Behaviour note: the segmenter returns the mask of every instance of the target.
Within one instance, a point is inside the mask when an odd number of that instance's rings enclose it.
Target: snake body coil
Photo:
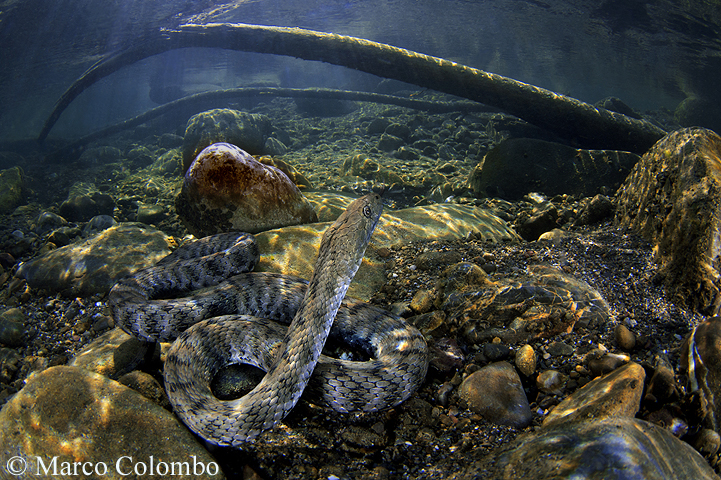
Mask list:
[[[111,290],[108,301],[118,324],[126,331],[144,340],[167,341],[177,337],[167,355],[164,370],[165,387],[175,411],[190,429],[214,444],[239,446],[280,422],[293,408],[307,386],[314,394],[313,401],[323,403],[340,412],[372,411],[396,405],[408,398],[421,384],[427,371],[427,347],[422,334],[399,318],[375,306],[343,298],[361,262],[371,235],[382,212],[382,203],[378,194],[370,194],[353,202],[323,236],[313,274],[309,282],[290,276],[265,273],[239,273],[252,269],[258,259],[258,250],[249,234],[226,234],[207,238],[176,251],[157,265],[118,282]],[[247,395],[235,400],[220,401],[211,393],[210,382],[220,369],[234,363],[251,364],[267,372],[261,382]],[[366,362],[352,362],[326,357],[320,354],[330,333],[353,347],[363,348],[372,359]],[[162,296],[176,296],[197,289],[192,296],[159,300]],[[197,253],[201,254],[199,259],[190,258]],[[275,322],[290,324],[287,328]]]

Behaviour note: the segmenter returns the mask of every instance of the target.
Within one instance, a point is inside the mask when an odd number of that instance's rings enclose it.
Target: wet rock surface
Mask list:
[[[709,312],[718,296],[721,279],[717,266],[719,255],[718,244],[720,226],[718,209],[721,186],[721,138],[715,132],[701,128],[689,128],[672,132],[657,142],[655,146],[643,156],[619,190],[616,222],[620,225],[631,227],[658,246],[657,255],[663,266],[660,273],[664,283],[678,298],[696,308]]]
[[[318,218],[313,208],[293,182],[277,168],[260,163],[247,153],[235,146],[227,143],[216,143],[202,150],[195,159],[186,173],[181,191],[176,200],[176,210],[190,231],[198,238],[227,231],[242,231],[253,233],[285,226],[316,222]]]
[[[106,478],[142,477],[135,471],[135,464],[143,464],[149,473],[151,461],[164,463],[154,463],[153,472],[159,471],[165,478],[184,478],[178,464],[176,474],[169,474],[173,462],[188,463],[188,475],[192,474],[194,460],[219,471],[217,475],[200,474],[196,468],[194,478],[222,478],[219,466],[205,449],[171,413],[142,396],[135,391],[107,378],[76,367],[56,366],[43,371],[30,378],[26,386],[4,406],[0,414],[0,451],[9,458],[16,456],[25,457],[34,472],[39,457],[47,467],[55,457],[58,471],[62,473],[64,464],[72,465],[64,474],[68,479],[73,476],[72,462],[89,462],[92,466],[106,464]],[[113,435],[102,435],[110,430]],[[93,467],[89,473],[96,473]]]

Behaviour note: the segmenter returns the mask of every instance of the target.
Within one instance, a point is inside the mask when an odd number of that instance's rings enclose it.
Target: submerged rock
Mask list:
[[[22,456],[35,473],[41,459],[45,467],[56,461],[57,472],[64,478],[73,478],[73,462],[83,462],[90,465],[90,472],[96,473],[99,466],[104,473],[97,478],[141,478],[136,465],[148,474],[153,467],[153,474],[168,478],[182,478],[191,475],[195,478],[225,478],[215,460],[173,414],[129,388],[102,376],[77,367],[56,366],[32,376],[22,390],[7,403],[0,413],[0,451],[8,458]],[[193,469],[194,463],[203,465],[204,471]],[[176,469],[176,474],[169,476],[171,465]],[[62,470],[66,464],[70,465],[68,471]]]
[[[715,479],[719,478],[700,454],[690,446],[662,428],[642,420],[628,417],[613,417],[598,421],[554,423],[551,427],[544,427],[535,432],[518,437],[496,461],[503,475],[495,478],[512,479],[525,478],[541,480],[581,478],[611,478],[619,480],[656,480]]]
[[[601,187],[617,188],[623,181],[633,166],[639,159],[638,155],[628,152],[608,150],[587,150],[577,149],[561,144],[528,138],[507,139],[488,152],[471,173],[468,180],[469,186],[477,195],[496,196],[509,200],[518,200],[530,192],[542,192],[547,195],[568,194],[586,197],[596,195]]]
[[[234,230],[254,233],[285,226],[316,222],[318,218],[313,208],[294,183],[280,169],[260,163],[247,153],[234,145],[226,143],[217,143],[206,148],[200,153],[186,173],[181,192],[176,199],[176,210],[190,232],[199,237]]]
[[[514,368],[506,361],[491,364],[484,367],[468,376],[459,387],[459,395],[469,408],[483,416],[486,420],[498,424],[522,428],[530,424],[532,417],[528,401],[520,379]]]
[[[688,128],[669,133],[641,158],[617,193],[616,223],[622,226],[630,227],[655,244],[654,251],[661,265],[660,273],[669,292],[680,301],[702,311],[710,309],[721,287],[721,275],[718,268],[721,252],[721,216],[718,208],[721,203],[721,137],[712,131],[701,128]]]
[[[139,269],[150,266],[169,253],[169,237],[162,232],[141,224],[123,223],[112,227],[82,242],[60,248],[22,264],[16,273],[17,277],[24,278],[30,287],[70,295],[85,296],[108,291],[118,279]]]
[[[264,149],[272,128],[269,118],[264,115],[248,113],[230,109],[214,109],[194,115],[188,121],[183,142],[183,172],[187,171],[193,161],[203,149],[214,143],[226,142],[237,146],[253,155],[266,153]]]
[[[17,166],[12,168],[0,171],[0,214],[7,214],[12,212],[22,201],[25,187],[23,170]]]

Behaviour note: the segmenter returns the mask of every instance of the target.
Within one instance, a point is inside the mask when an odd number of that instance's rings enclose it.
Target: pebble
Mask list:
[[[526,344],[517,351],[515,358],[515,364],[518,370],[525,376],[530,377],[536,371],[537,357],[534,349],[530,345]]]
[[[626,351],[631,351],[635,348],[636,342],[635,336],[626,326],[622,324],[618,324],[615,328],[614,332],[616,341],[620,348]]]
[[[567,376],[555,370],[546,370],[541,372],[540,372],[536,379],[536,385],[539,390],[545,393],[557,395],[561,395],[568,379]]]
[[[512,365],[507,362],[497,362],[481,368],[464,379],[459,388],[459,396],[471,410],[483,416],[487,421],[501,425],[508,425],[517,428],[522,428],[530,424],[532,416],[528,401],[519,377]]]
[[[555,341],[550,344],[547,348],[547,352],[552,356],[556,357],[561,356],[571,356],[576,351],[573,347],[563,342]]]
[[[435,290],[423,289],[419,289],[413,297],[409,305],[411,309],[415,312],[420,314],[429,312],[433,307],[436,296]]]

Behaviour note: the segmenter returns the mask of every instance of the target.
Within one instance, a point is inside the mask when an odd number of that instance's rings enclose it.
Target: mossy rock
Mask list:
[[[12,212],[16,207],[20,205],[24,197],[24,193],[25,187],[23,170],[18,166],[12,168],[0,171],[0,214],[7,214]]]

